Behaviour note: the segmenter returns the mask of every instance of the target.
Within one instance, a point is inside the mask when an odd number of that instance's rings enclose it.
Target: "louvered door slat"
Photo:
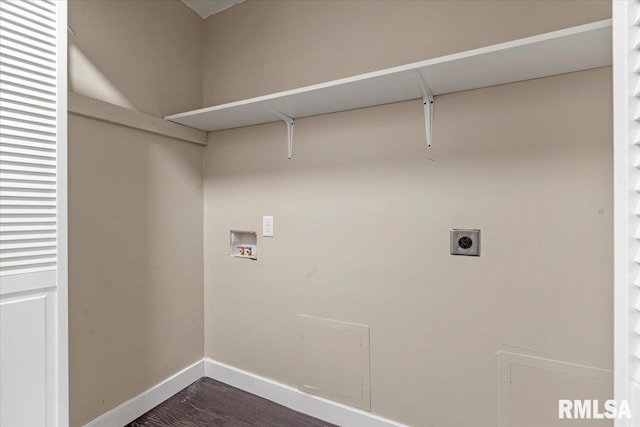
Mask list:
[[[0,255],[0,260],[5,260],[14,259],[22,257],[36,257],[55,256],[56,252],[56,247],[51,247],[48,249],[39,249],[31,251],[22,251],[18,252],[12,251],[3,251]]]
[[[0,46],[3,50],[7,49],[9,54],[13,52],[18,52],[24,55],[29,55],[22,57],[28,62],[33,62],[42,61],[50,68],[56,66],[56,56],[50,52],[48,43],[28,37],[28,35],[14,32],[3,26],[0,30]]]
[[[38,199],[51,199],[55,200],[55,191],[41,191],[33,189],[24,189],[26,188],[18,189],[14,189],[3,186],[0,189],[0,197],[24,198],[31,199],[31,198]]]
[[[0,134],[0,144],[3,146],[14,146],[36,148],[40,148],[47,152],[53,151],[55,148],[55,143],[46,138],[42,138],[42,136],[46,136],[35,132],[31,133],[27,133],[20,130],[11,129],[8,127],[4,129],[5,134]]]
[[[55,80],[51,79],[47,73],[46,69],[41,70],[33,67],[29,64],[21,61],[16,57],[7,55],[7,56],[2,55],[0,58],[0,70],[2,69],[11,74],[22,78],[28,81],[33,81],[40,82],[44,84],[51,84],[55,83]]]
[[[0,197],[0,203],[2,203],[3,207],[10,207],[14,206],[27,207],[55,207],[56,203],[54,199],[50,199],[24,198],[18,198]]]
[[[21,252],[26,254],[31,252],[35,250],[40,250],[52,247],[56,245],[55,239],[29,239],[31,240],[15,241],[8,241],[0,244],[0,251],[4,253],[7,251],[13,251],[13,253],[19,253]]]
[[[55,27],[55,20],[51,15],[50,11],[37,7],[36,4],[26,1],[12,1],[11,4],[14,8],[18,9],[27,16],[30,16],[32,19],[39,20],[51,26]]]
[[[0,48],[3,49],[14,52],[18,52],[24,55],[28,55],[27,59],[34,60],[40,60],[47,64],[51,67],[55,67],[55,56],[47,53],[35,45],[24,43],[22,43],[16,39],[10,38],[0,38]]]
[[[0,215],[6,215],[4,216],[15,215],[23,215],[27,216],[42,215],[55,215],[55,208],[35,208],[27,206],[22,207],[14,208],[13,207],[5,208],[0,208]]]
[[[40,158],[36,158],[29,156],[24,156],[13,154],[8,154],[0,150],[0,162],[3,163],[7,162],[24,164],[27,165],[43,166],[47,166],[51,168],[51,170],[55,170],[56,163],[55,160],[44,159]]]
[[[32,91],[32,93],[51,97],[55,100],[56,93],[55,92],[55,87],[51,87],[50,85],[41,83],[22,77],[18,75],[5,73],[1,77],[0,83],[9,87],[13,86],[13,87]]]
[[[0,182],[6,181],[9,182],[23,182],[28,183],[32,182],[39,183],[51,183],[55,184],[56,180],[55,175],[50,176],[46,176],[30,174],[14,173],[15,172],[3,171],[0,167]]]
[[[3,13],[0,13],[0,22],[12,31],[51,46],[52,50],[55,51],[55,34],[53,34],[46,27],[34,25],[33,19],[30,19],[17,13],[9,7],[7,6],[7,2],[0,2],[0,9]]]
[[[56,237],[54,232],[48,232],[44,231],[40,232],[31,232],[25,231],[20,233],[14,232],[0,232],[0,238],[4,241],[8,243],[16,243],[35,240],[46,239],[51,239]]]
[[[0,40],[14,43],[21,46],[26,49],[32,50],[40,55],[44,55],[46,56],[51,55],[50,44],[31,38],[26,35],[11,30],[11,25],[3,25],[0,29]]]
[[[43,3],[39,0],[30,0],[18,1],[12,0],[13,2],[18,4],[20,8],[31,12],[40,17],[46,21],[55,25],[55,20],[53,16],[55,10],[48,8],[43,8],[41,7]]]
[[[43,0],[31,1],[0,1],[0,250],[0,276],[35,273],[55,269],[57,220],[56,215],[56,172],[57,150],[56,110],[57,92],[55,21],[55,4]]]
[[[55,147],[56,136],[51,134],[50,132],[42,131],[34,129],[28,129],[24,126],[17,127],[9,126],[3,126],[0,136],[0,142],[9,143],[9,140],[21,140],[19,139],[32,140],[35,142],[48,143],[52,144],[51,149]]]
[[[43,60],[38,56],[34,56],[23,52],[22,49],[18,50],[6,45],[2,46],[3,56],[6,59],[11,59],[15,65],[16,63],[21,67],[27,67],[33,71],[39,73],[45,73],[50,70],[54,69],[56,63],[52,63],[48,60]]]
[[[56,228],[55,224],[51,225],[47,224],[35,225],[28,224],[12,225],[4,225],[0,224],[0,232],[6,233],[13,232],[19,232],[23,231],[30,232],[55,232]]]
[[[35,96],[8,89],[4,89],[0,92],[3,101],[10,102],[35,108],[46,114],[46,112],[51,112],[55,113],[55,102],[44,97]]]
[[[55,31],[55,21],[51,15],[51,14],[34,7],[34,3],[27,3],[20,0],[8,0],[0,3],[0,12],[12,15],[28,21],[31,23],[32,27],[44,32],[49,35],[53,35]]]
[[[46,187],[46,185],[51,183],[40,179],[44,176],[32,173],[28,175],[18,175],[14,174],[10,176],[18,176],[31,177],[31,180],[27,179],[18,180],[0,179],[0,188],[8,191],[11,190],[21,191],[26,193],[31,192],[49,193],[49,191],[43,190],[51,187]],[[52,192],[50,197],[55,197],[56,192]],[[0,164],[1,167],[7,167],[8,166]],[[15,165],[7,165],[11,166]]]
[[[2,172],[20,173],[28,174],[29,173],[36,175],[55,176],[55,168],[51,168],[50,166],[30,165],[20,164],[6,161],[5,162],[0,159],[0,169],[4,171]]]
[[[5,111],[10,112],[15,112],[24,115],[31,115],[33,119],[42,118],[48,120],[55,119],[55,113],[49,109],[43,109],[10,100],[3,99],[0,92],[0,110],[4,113]]]
[[[10,154],[14,154],[37,157],[47,159],[51,159],[55,160],[56,156],[56,151],[50,151],[44,147],[44,149],[37,149],[40,147],[32,147],[26,146],[19,144],[4,144],[0,143],[0,152]]]
[[[3,109],[3,113],[0,119],[0,126],[2,126],[2,121],[9,123],[20,123],[24,125],[33,126],[37,129],[41,128],[46,129],[55,129],[55,120],[41,117],[36,118],[31,114],[26,114],[22,112],[5,109]],[[37,121],[33,120],[37,119]]]
[[[52,190],[55,190],[55,183],[42,179],[43,177],[39,175],[29,174],[30,175],[14,174],[0,174],[0,188],[5,189],[22,189],[22,191]]]
[[[33,7],[36,7],[46,12],[50,16],[55,13],[55,6],[51,2],[39,0],[24,0],[24,2],[29,4]]]
[[[0,126],[2,126],[2,135],[7,137],[31,138],[42,140],[52,144],[50,148],[51,150],[55,150],[55,146],[56,138],[55,129],[48,128],[43,126],[33,126],[23,123],[6,120],[0,120]]]
[[[0,4],[0,12],[20,17],[33,23],[36,28],[46,31],[55,31],[55,21],[51,19],[50,14],[45,13],[41,10],[33,7],[33,4],[27,3],[20,1],[6,1],[1,3]]]
[[[55,224],[56,219],[55,216],[52,217],[45,214],[40,215],[36,215],[31,216],[27,217],[22,216],[0,215],[0,225],[10,225],[25,224],[30,225],[42,223],[51,224]]]
[[[0,55],[0,75],[9,75],[19,79],[27,84],[33,82],[47,86],[55,85],[55,81],[51,79],[48,75],[40,73],[28,68],[25,68],[23,64],[19,64],[9,58],[2,58]],[[2,32],[0,28],[0,36]]]
[[[55,124],[51,124],[47,121],[46,123],[40,122],[33,122],[33,117],[25,118],[29,116],[20,115],[19,113],[5,112],[1,118],[0,116],[0,125],[4,128],[21,129],[19,130],[41,133],[48,135],[55,135],[56,130],[55,128]]]
[[[25,88],[26,85],[23,83],[17,83],[8,81],[0,81],[0,91],[12,93],[18,93],[22,96],[32,98],[46,102],[48,106],[55,103],[56,96],[49,91],[40,90],[30,85],[30,88]]]

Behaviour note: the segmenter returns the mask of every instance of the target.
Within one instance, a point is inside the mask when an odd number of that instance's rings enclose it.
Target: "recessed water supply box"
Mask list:
[[[244,231],[230,230],[230,240],[229,255],[233,257],[257,260],[257,232],[249,231]]]

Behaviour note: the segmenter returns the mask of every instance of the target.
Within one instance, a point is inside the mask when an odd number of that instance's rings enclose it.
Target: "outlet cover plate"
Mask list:
[[[450,249],[451,255],[476,256],[480,256],[480,229],[451,229],[450,236]]]
[[[262,233],[263,237],[273,237],[274,235],[274,217],[272,216],[263,216],[263,231]]]

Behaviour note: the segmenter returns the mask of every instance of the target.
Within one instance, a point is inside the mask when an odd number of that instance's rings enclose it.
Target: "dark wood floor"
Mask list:
[[[204,427],[214,426],[237,427],[253,426],[270,427],[337,427],[333,425],[297,412],[267,400],[227,385],[209,378],[202,378],[176,394],[125,427]]]

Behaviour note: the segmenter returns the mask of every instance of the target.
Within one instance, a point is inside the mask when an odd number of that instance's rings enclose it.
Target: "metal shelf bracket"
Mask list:
[[[429,148],[432,147],[432,137],[433,117],[434,99],[433,92],[418,69],[416,73],[417,78],[422,94],[423,104],[425,123],[425,128],[427,145]]]
[[[293,128],[295,119],[291,117],[279,112],[275,110],[270,110],[286,123],[287,127],[288,141],[288,159],[292,159],[293,145]]]

